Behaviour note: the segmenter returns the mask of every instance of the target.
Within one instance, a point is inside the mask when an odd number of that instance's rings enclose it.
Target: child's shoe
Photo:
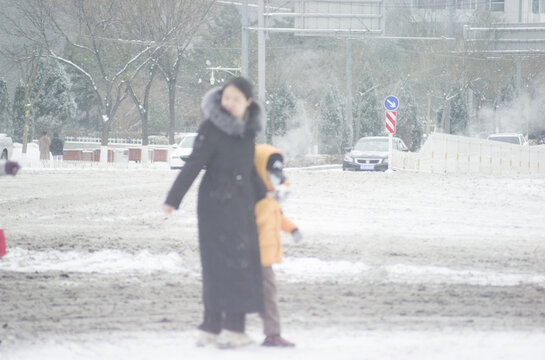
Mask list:
[[[283,338],[279,335],[267,335],[262,345],[262,346],[277,347],[293,347],[296,345],[295,344],[288,341]]]
[[[249,345],[253,343],[252,339],[245,334],[246,333],[232,331],[228,330],[222,330],[217,340],[217,346],[222,349],[236,348],[245,346]]]
[[[199,330],[199,335],[197,339],[196,346],[200,347],[216,345],[219,336],[216,334],[209,332],[201,330]]]

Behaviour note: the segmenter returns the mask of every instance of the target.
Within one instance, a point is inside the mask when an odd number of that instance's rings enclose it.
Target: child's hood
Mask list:
[[[270,156],[274,154],[282,154],[278,149],[271,145],[267,144],[257,144],[255,150],[254,163],[258,174],[261,178],[269,191],[275,190],[269,180],[267,175],[267,171],[266,167]]]

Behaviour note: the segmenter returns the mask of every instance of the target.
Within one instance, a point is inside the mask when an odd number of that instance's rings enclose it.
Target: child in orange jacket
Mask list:
[[[280,230],[291,233],[297,243],[302,237],[296,225],[283,215],[279,202],[287,195],[287,182],[283,175],[283,157],[279,150],[269,144],[260,144],[256,146],[254,162],[258,174],[261,178],[269,191],[269,195],[258,202],[255,208],[256,221],[258,230],[263,277],[263,284],[265,307],[265,312],[260,314],[263,320],[265,337],[262,346],[293,347],[294,344],[282,338],[280,334],[280,322],[277,301],[277,293],[275,276],[272,268],[272,264],[281,262],[283,254]]]

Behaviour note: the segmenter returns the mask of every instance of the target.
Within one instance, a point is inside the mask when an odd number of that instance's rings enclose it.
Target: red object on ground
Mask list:
[[[76,161],[81,161],[82,159],[82,150],[64,150],[63,153],[63,160]]]
[[[154,149],[153,152],[153,161],[156,162],[167,162],[168,160],[168,150],[166,149]]]
[[[0,229],[0,258],[6,254],[7,253],[6,249],[6,245],[5,240],[4,233],[2,229]]]
[[[141,149],[139,148],[129,148],[129,161],[133,161],[140,162],[141,160]]]

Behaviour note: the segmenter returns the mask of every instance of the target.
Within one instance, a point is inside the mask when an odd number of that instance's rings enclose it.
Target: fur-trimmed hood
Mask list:
[[[247,120],[242,122],[238,119],[226,111],[221,105],[222,88],[214,88],[207,92],[201,103],[201,109],[204,119],[210,121],[226,134],[233,136],[239,136],[243,135],[245,131],[250,131],[256,134],[261,131],[264,112],[260,104],[254,100],[247,110],[245,118]]]

